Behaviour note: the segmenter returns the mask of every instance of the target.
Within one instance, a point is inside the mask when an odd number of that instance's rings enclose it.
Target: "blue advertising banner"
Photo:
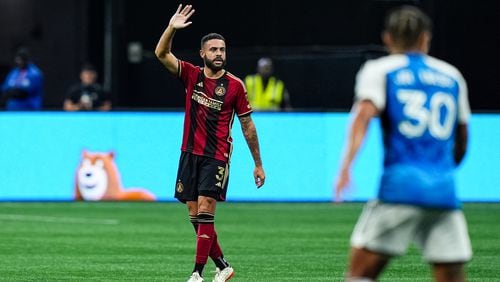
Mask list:
[[[176,201],[173,197],[182,135],[183,112],[91,112],[87,113],[49,112],[17,113],[1,112],[0,117],[0,201],[48,201],[105,200]],[[234,149],[231,159],[228,196],[228,201],[333,201],[333,186],[338,168],[349,121],[348,113],[261,113],[253,114],[258,133],[267,180],[264,187],[257,190],[253,182],[253,163],[250,152],[242,135],[239,122],[235,122],[233,127]],[[500,149],[500,115],[486,114],[474,114],[471,119],[469,150],[463,163],[457,171],[457,181],[460,198],[465,201],[500,201]],[[374,121],[370,127],[368,136],[355,162],[351,187],[344,199],[350,201],[363,201],[375,197],[379,176],[381,172],[383,151],[378,121]]]

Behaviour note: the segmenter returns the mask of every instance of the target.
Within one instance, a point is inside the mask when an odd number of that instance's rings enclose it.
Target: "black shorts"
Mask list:
[[[218,201],[225,201],[226,196],[229,172],[229,166],[227,162],[207,157],[195,155],[188,152],[182,152],[180,158],[175,189],[175,198],[184,203],[187,201],[197,201],[199,196],[207,196],[215,199]]]

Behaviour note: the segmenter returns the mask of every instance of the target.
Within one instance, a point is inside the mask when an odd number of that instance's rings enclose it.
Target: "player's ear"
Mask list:
[[[199,52],[201,58],[203,58],[205,54],[204,50],[202,48]]]
[[[432,35],[430,32],[426,31],[425,31],[421,33],[419,37],[419,49],[423,52],[427,54],[430,48],[430,45],[432,37]]]
[[[383,33],[382,31],[381,38],[383,43],[388,47],[392,46],[393,45],[393,41],[391,35],[390,36],[389,32],[385,31]]]

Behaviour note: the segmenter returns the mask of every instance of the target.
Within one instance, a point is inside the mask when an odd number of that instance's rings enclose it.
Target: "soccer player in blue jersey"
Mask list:
[[[401,6],[390,12],[386,19],[383,41],[391,53],[387,56],[366,62],[357,74],[355,90],[355,103],[351,112],[352,120],[343,158],[336,185],[336,196],[340,197],[350,181],[350,167],[363,141],[371,119],[379,115],[383,129],[384,153],[384,167],[377,198],[367,203],[354,229],[351,239],[351,252],[346,281],[375,281],[392,257],[404,254],[409,244],[413,242],[419,247],[425,260],[431,264],[435,281],[465,281],[464,264],[471,259],[472,252],[465,219],[456,195],[454,177],[455,169],[464,157],[467,141],[467,124],[470,114],[466,82],[459,71],[448,63],[427,55],[431,39],[432,21],[419,9],[412,6]]]

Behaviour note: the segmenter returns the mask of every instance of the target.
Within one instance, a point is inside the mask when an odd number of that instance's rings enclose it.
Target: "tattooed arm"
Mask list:
[[[260,155],[260,151],[258,139],[255,125],[250,115],[239,117],[241,123],[242,131],[247,143],[255,163],[254,176],[256,186],[259,188],[264,184],[265,180],[265,175],[264,170],[262,166],[262,161]]]

